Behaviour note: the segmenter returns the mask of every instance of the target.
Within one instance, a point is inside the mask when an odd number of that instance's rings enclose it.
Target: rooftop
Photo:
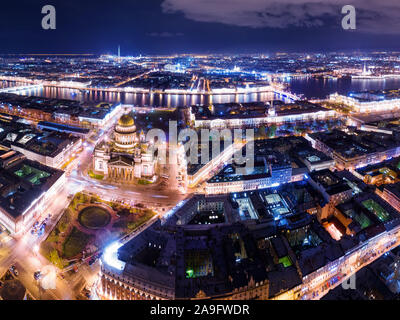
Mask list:
[[[359,101],[360,102],[367,102],[380,101],[389,100],[400,99],[400,89],[394,89],[390,90],[377,90],[373,91],[373,90],[368,91],[354,92],[349,93],[349,97],[351,97]]]
[[[28,160],[18,152],[11,151],[0,155],[2,162],[0,169],[0,207],[12,217],[16,220],[31,205],[33,201],[50,188],[65,172],[45,166],[35,161]]]
[[[80,102],[75,100],[57,99],[53,99],[41,97],[29,96],[25,96],[9,93],[0,93],[0,111],[6,111],[10,107],[15,107],[21,110],[25,110],[29,112],[31,110],[37,110],[48,114],[53,117],[57,115],[67,115],[73,117],[78,117],[96,119],[102,119],[115,108],[117,104],[90,102]]]
[[[257,102],[252,102],[248,103],[227,103],[219,104],[215,103],[211,106],[192,106],[191,111],[195,116],[196,120],[234,119],[259,118],[269,117],[268,112],[271,106],[271,103]],[[279,100],[275,100],[272,105],[277,116],[282,116],[309,113],[315,113],[321,111],[326,111],[329,110],[319,105],[304,101],[299,101],[287,104]]]
[[[77,141],[79,138],[75,137],[70,134],[61,132],[51,131],[40,131],[29,125],[17,122],[5,122],[0,119],[0,143],[8,147],[13,145],[45,156],[54,157],[58,154],[68,145]]]
[[[127,264],[120,275],[141,286],[148,284],[145,290],[154,290],[155,294],[171,298],[193,298],[202,290],[207,296],[223,296],[254,282],[260,285],[269,280],[269,298],[302,283],[303,277],[342,256],[358,244],[395,225],[400,224],[400,214],[375,194],[366,192],[359,193],[350,202],[337,206],[361,226],[353,237],[345,234],[340,239],[334,239],[317,220],[315,216],[308,213],[310,208],[316,208],[318,201],[318,193],[308,182],[296,182],[280,187],[220,196],[207,197],[202,195],[193,196],[163,222],[158,221],[119,249],[119,259]],[[198,210],[223,210],[228,219],[224,223],[206,224],[194,224],[190,223]],[[244,216],[243,211],[248,211],[250,219],[240,219]],[[345,211],[347,207],[355,208],[354,212]]]
[[[335,130],[317,133],[308,134],[312,139],[320,141],[325,144],[328,148],[341,155],[342,157],[350,159],[368,154],[389,150],[400,146],[400,139],[392,135],[382,133],[357,130],[347,132],[335,129]]]

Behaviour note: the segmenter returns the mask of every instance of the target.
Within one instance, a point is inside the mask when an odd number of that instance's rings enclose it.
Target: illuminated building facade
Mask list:
[[[254,167],[244,168],[234,163],[225,165],[218,173],[206,182],[205,194],[223,194],[237,192],[247,191],[277,186],[306,179],[309,172],[317,171],[327,169],[334,166],[334,160],[320,151],[312,148],[310,143],[305,139],[301,137],[280,137],[282,138],[259,140],[254,141],[254,163],[250,164]],[[244,146],[242,153],[246,150]]]
[[[63,171],[51,168],[43,165],[35,161],[28,160],[21,154],[11,149],[1,148],[0,153],[0,223],[8,229],[12,234],[16,234],[26,230],[43,211],[46,207],[64,187],[66,179]]]
[[[353,111],[359,113],[386,111],[396,110],[400,108],[400,90],[389,90],[387,91],[381,91],[359,92],[351,93],[347,96],[336,93],[329,96],[329,100],[334,103],[343,104],[352,107]]]
[[[187,177],[189,184],[189,186],[193,187],[212,176],[214,172],[222,168],[224,164],[232,160],[234,153],[241,148],[245,144],[242,142],[235,142],[230,144],[225,149],[225,145],[221,146],[223,148],[219,154],[215,156],[210,152],[209,152],[211,159],[203,164],[200,156],[197,164],[190,164],[187,168]],[[182,146],[177,149],[178,157],[184,166],[186,166],[187,161],[186,159],[185,148]],[[212,144],[210,143],[207,147],[207,142],[205,148],[209,147],[211,149]],[[198,145],[201,151],[202,144]]]
[[[31,160],[37,161],[45,165],[56,168],[61,168],[65,162],[66,162],[82,147],[82,139],[73,135],[68,133],[46,130],[38,130],[32,126],[21,122],[18,120],[5,121],[3,117],[0,121],[0,143],[5,146],[21,153]]]
[[[389,184],[382,187],[376,189],[376,193],[383,199],[389,203],[397,210],[400,212],[400,183],[397,183],[393,184]]]
[[[109,179],[117,181],[128,182],[133,182],[135,178],[153,178],[156,168],[156,161],[150,152],[149,147],[149,143],[145,141],[145,135],[143,131],[138,134],[132,117],[128,115],[123,115],[119,120],[114,130],[113,140],[106,142],[102,142],[95,147],[94,154],[93,165],[96,172],[103,174]]]
[[[113,104],[105,103],[84,103],[73,100],[57,100],[31,96],[26,97],[15,94],[5,93],[0,93],[0,111],[4,113],[21,117],[37,121],[42,121],[55,122],[74,125],[91,128],[100,128],[105,126],[107,122],[121,112],[122,104],[120,103]]]
[[[57,168],[61,168],[65,162],[69,160],[75,152],[76,152],[81,148],[82,144],[82,140],[78,138],[54,139],[60,142],[59,144],[51,144],[55,148],[43,148],[39,146],[47,140],[49,142],[53,140],[51,136],[41,140],[37,140],[38,144],[33,141],[28,146],[20,143],[11,143],[11,148],[25,155],[28,159],[34,160],[51,167]]]
[[[190,119],[196,128],[208,128],[212,129],[219,128],[225,128],[258,127],[264,125],[281,124],[286,123],[305,122],[317,120],[324,120],[337,118],[336,111],[324,108],[318,105],[303,101],[298,101],[294,103],[286,104],[279,101],[274,101],[272,105],[260,103],[228,104],[217,104],[209,107],[203,106],[194,106],[190,108]]]

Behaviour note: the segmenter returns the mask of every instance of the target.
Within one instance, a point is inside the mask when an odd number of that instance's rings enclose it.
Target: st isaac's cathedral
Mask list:
[[[107,141],[103,141],[96,145],[94,152],[94,162],[93,164],[95,172],[103,174],[109,179],[118,182],[132,182],[136,178],[152,178],[155,173],[156,160],[151,152],[149,152],[149,144],[146,140],[143,129],[138,135],[133,117],[125,113],[119,120],[114,129],[113,137]]]

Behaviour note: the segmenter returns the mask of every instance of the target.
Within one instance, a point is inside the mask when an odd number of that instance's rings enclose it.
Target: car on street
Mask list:
[[[40,271],[36,271],[35,273],[34,271],[34,278],[35,280],[39,280],[41,277],[41,272]]]
[[[40,229],[39,229],[37,234],[38,236],[39,237],[43,235],[45,231],[45,225],[46,224],[42,225]]]
[[[12,265],[9,270],[10,270],[10,271],[13,275],[17,277],[19,273],[18,272],[17,268],[13,265]]]

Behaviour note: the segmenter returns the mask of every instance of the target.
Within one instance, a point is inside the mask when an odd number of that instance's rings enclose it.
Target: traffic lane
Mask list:
[[[29,268],[27,264],[18,261],[14,264],[18,272],[18,276],[14,277],[22,283],[27,290],[35,299],[40,300],[38,299],[45,300],[55,300],[60,299],[56,295],[52,290],[45,290],[41,288],[39,282],[34,279],[33,274],[36,271],[33,266]]]
[[[34,273],[37,271],[45,272],[45,267],[49,266],[50,270],[54,270],[55,274],[57,271],[47,260],[43,262],[44,258],[39,255],[26,254],[18,259],[14,264],[16,266],[18,273],[17,279],[21,281],[21,282],[28,290],[33,295],[35,299],[50,300],[64,300],[73,299],[75,295],[70,289],[67,283],[63,280],[55,276],[55,289],[49,289],[45,290],[40,284],[41,279],[38,281],[34,279]]]

